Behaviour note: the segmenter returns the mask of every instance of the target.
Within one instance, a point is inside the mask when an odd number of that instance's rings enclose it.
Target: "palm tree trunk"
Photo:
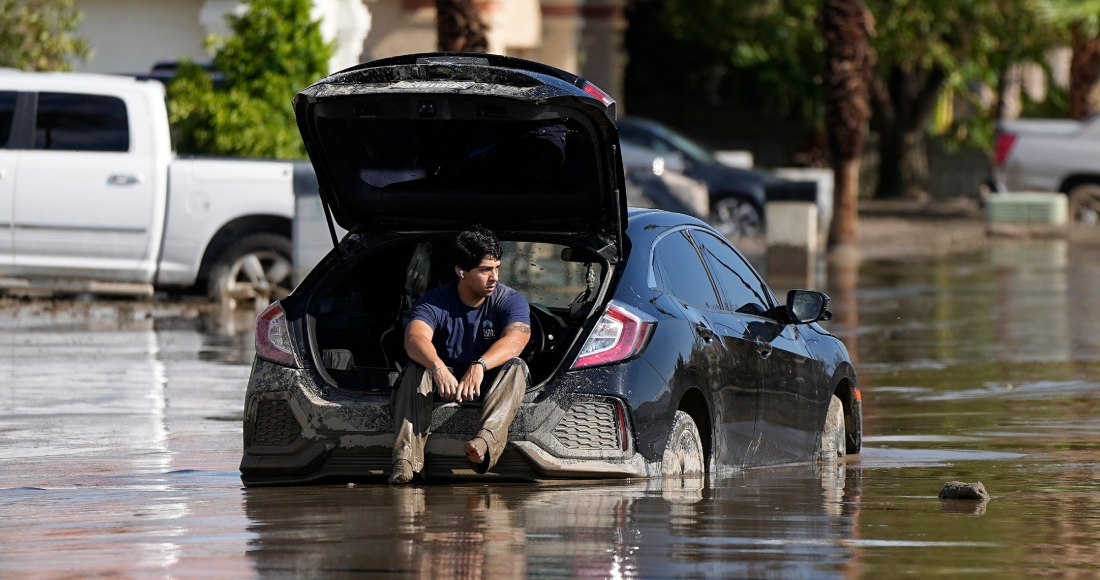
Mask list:
[[[829,238],[829,248],[834,249],[840,246],[854,246],[856,242],[860,160],[865,142],[867,122],[870,114],[869,83],[875,56],[869,40],[874,24],[873,18],[861,0],[825,0],[820,19],[824,33],[826,65],[824,79],[825,118],[834,174],[834,212]]]
[[[473,0],[436,0],[438,41],[439,50],[444,51],[475,52],[487,52],[488,48],[487,32],[488,28],[482,18],[479,10]]]
[[[1100,78],[1100,38],[1087,35],[1082,31],[1080,26],[1076,25],[1071,28],[1072,36],[1072,52],[1070,72],[1069,103],[1069,111],[1071,118],[1081,119],[1100,110],[1100,105],[1097,101]]]

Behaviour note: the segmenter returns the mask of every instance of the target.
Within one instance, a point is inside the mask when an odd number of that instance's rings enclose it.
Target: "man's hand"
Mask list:
[[[460,384],[447,366],[440,365],[436,370],[432,371],[432,377],[437,391],[440,396],[450,400],[454,400],[460,396]],[[457,400],[461,401],[461,397]]]
[[[470,365],[458,386],[458,402],[473,400],[480,395],[480,387],[484,378],[484,370],[481,364],[475,362]]]

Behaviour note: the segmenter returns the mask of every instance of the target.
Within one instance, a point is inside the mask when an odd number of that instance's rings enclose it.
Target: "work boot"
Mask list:
[[[388,480],[390,484],[406,484],[411,481],[414,475],[411,463],[408,460],[400,459],[393,464],[393,469],[391,475]]]

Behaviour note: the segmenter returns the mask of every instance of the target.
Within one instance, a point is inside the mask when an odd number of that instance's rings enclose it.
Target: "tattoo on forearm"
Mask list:
[[[515,330],[527,334],[531,334],[531,329],[529,325],[521,322],[518,322],[507,325],[504,330],[505,334],[506,333],[511,330]]]

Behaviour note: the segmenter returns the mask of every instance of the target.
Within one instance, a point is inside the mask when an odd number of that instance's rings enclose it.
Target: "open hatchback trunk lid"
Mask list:
[[[615,123],[615,102],[581,77],[537,63],[498,55],[430,53],[374,61],[336,73],[303,90],[294,100],[297,122],[318,177],[321,197],[341,226],[355,232],[457,230],[475,222],[503,233],[565,233],[613,263],[621,259],[626,217],[626,198]]]

